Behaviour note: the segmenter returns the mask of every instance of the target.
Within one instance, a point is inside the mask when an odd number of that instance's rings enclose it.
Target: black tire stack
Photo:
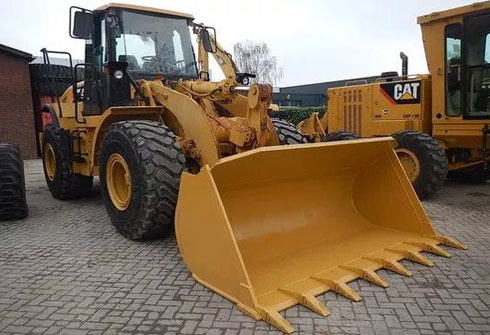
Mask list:
[[[67,88],[72,84],[73,77],[71,67],[59,65],[35,64],[30,64],[30,69],[32,86],[34,93],[39,95],[56,96],[62,95]]]
[[[12,144],[0,144],[0,220],[15,220],[25,218],[28,214],[28,207],[26,201],[25,181],[24,172],[23,161],[21,157],[19,146]]]

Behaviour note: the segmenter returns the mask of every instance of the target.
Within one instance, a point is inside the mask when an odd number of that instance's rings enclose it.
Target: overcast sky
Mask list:
[[[403,51],[410,57],[409,73],[426,73],[427,69],[420,30],[416,22],[417,16],[475,2],[467,0],[416,0],[404,1],[382,0],[247,0],[243,1],[187,0],[117,0],[122,2],[169,9],[193,14],[197,21],[216,27],[218,42],[231,53],[234,43],[247,40],[266,42],[284,72],[284,76],[278,86],[287,86],[373,75],[392,70],[400,71],[401,63],[398,52]],[[0,43],[37,55],[42,47],[52,50],[62,50],[71,52],[75,58],[83,59],[84,41],[71,39],[68,35],[68,13],[70,4],[92,9],[110,1],[98,0],[0,0]]]

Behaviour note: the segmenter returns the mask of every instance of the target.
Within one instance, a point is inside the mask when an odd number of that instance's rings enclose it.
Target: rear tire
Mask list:
[[[275,130],[279,138],[281,145],[298,144],[308,143],[307,138],[298,131],[294,125],[286,121],[278,119],[271,119]]]
[[[484,183],[490,179],[490,170],[483,170],[483,164],[473,166],[469,167],[451,171],[448,172],[448,178],[460,182],[474,183],[477,184]]]
[[[410,156],[416,157],[417,161],[414,161],[414,172],[412,175],[408,170],[407,173],[417,194],[420,199],[424,199],[433,195],[443,184],[448,172],[448,161],[444,151],[436,140],[427,134],[409,130],[394,133],[392,136],[398,143],[398,148],[394,150],[402,149],[398,154],[401,162],[405,166],[403,160],[406,159],[408,160]]]
[[[70,136],[68,131],[61,128],[57,128],[54,124],[49,124],[46,128],[43,134],[43,148],[42,152],[44,172],[47,184],[50,191],[54,198],[61,200],[77,199],[89,195],[91,191],[93,183],[93,177],[72,173],[71,168],[72,164],[70,144]]]
[[[12,144],[0,144],[0,220],[16,220],[24,218],[28,215],[28,207],[26,201],[25,183],[23,161],[21,157],[19,146]]]
[[[156,238],[168,235],[173,230],[175,213],[181,174],[185,168],[185,158],[174,134],[165,125],[153,121],[139,120],[137,121],[125,121],[114,123],[108,130],[102,145],[100,157],[100,187],[105,206],[113,224],[122,235],[133,240]],[[116,169],[110,166],[115,159],[123,160],[122,164],[118,163],[121,167],[126,165],[124,174],[126,178],[122,183],[124,192],[118,193],[114,185],[121,185],[110,180],[117,180]],[[129,192],[129,203],[126,199]]]
[[[360,139],[360,137],[356,134],[352,132],[343,130],[338,130],[333,132],[326,135],[322,140],[322,142],[338,141],[349,140],[353,140]]]

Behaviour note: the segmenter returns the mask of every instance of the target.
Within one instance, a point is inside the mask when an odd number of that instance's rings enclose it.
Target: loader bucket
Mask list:
[[[399,261],[407,259],[430,266],[433,262],[418,252],[425,251],[448,257],[448,253],[437,245],[442,244],[465,249],[462,244],[448,237],[436,235],[393,149],[395,141],[390,138],[270,147],[265,147],[223,159],[211,168],[205,165],[196,176],[185,173],[182,177],[176,215],[176,237],[184,261],[196,281],[234,302],[241,311],[258,320],[262,319],[286,333],[294,332],[294,327],[278,313],[298,303],[325,317],[330,312],[315,296],[331,290],[356,301],[362,298],[346,284],[360,277],[384,288],[389,284],[374,271],[383,268],[405,275],[411,274]]]

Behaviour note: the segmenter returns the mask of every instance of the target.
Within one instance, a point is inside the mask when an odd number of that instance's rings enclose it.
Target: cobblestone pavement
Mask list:
[[[195,283],[179,257],[174,237],[145,243],[129,241],[116,233],[108,218],[97,190],[90,198],[76,201],[62,202],[52,198],[46,186],[39,161],[28,161],[26,165],[28,201],[30,206],[30,217],[21,221],[0,223],[0,334],[7,334],[225,334],[279,334],[264,321],[256,322],[238,311],[231,302]],[[424,204],[438,231],[456,237],[469,246],[467,251],[445,248],[454,255],[449,260],[430,255],[436,264],[432,269],[407,261],[402,261],[413,273],[412,277],[403,277],[381,269],[380,273],[391,284],[387,290],[359,280],[349,284],[363,296],[362,302],[354,303],[331,292],[317,297],[331,309],[331,316],[323,318],[298,305],[286,311],[285,316],[301,334],[490,334],[490,185],[467,185],[448,182],[436,198]]]

